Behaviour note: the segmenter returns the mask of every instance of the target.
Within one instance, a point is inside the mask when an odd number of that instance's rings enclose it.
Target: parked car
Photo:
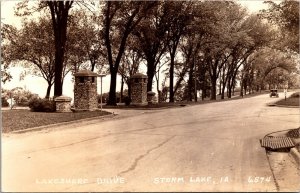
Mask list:
[[[270,92],[270,97],[275,96],[275,97],[279,97],[279,95],[277,91],[277,89],[271,89]]]

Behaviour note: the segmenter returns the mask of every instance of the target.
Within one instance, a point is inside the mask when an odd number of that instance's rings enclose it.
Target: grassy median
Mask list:
[[[101,116],[110,114],[109,112],[103,111],[96,111],[88,112],[90,111],[63,113],[54,113],[36,112],[32,112],[29,110],[18,110],[12,109],[14,110],[8,110],[2,111],[2,132],[5,133],[13,131],[22,130],[35,127],[53,124],[58,123],[66,122],[83,119],[88,118]]]
[[[300,100],[300,92],[295,92],[297,93],[294,93],[289,97],[276,102],[275,104],[277,105],[290,106],[298,106],[299,108]]]

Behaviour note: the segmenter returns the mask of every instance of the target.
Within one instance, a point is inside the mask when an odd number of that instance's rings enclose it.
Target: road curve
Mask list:
[[[59,191],[92,191],[96,192],[117,191],[220,191],[276,191],[278,188],[269,165],[265,151],[260,145],[259,140],[267,133],[299,127],[299,109],[269,107],[265,104],[279,99],[269,98],[266,94],[250,98],[169,109],[149,111],[139,111],[131,116],[121,116],[105,121],[97,121],[61,126],[57,128],[21,134],[10,134],[2,137],[2,191],[17,192],[24,191],[28,192]]]

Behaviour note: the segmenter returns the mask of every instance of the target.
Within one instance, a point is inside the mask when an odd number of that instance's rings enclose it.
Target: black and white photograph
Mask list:
[[[1,115],[1,192],[300,192],[300,92],[299,1],[293,0],[181,0],[118,0],[1,0]]]

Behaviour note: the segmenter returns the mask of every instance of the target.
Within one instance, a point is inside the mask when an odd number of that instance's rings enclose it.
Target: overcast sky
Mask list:
[[[17,87],[22,87],[31,91],[32,92],[40,95],[40,97],[44,97],[46,92],[47,85],[46,81],[42,78],[30,75],[27,75],[24,80],[20,81],[19,77],[22,70],[22,68],[12,68],[10,71],[13,77],[11,81],[4,84],[1,83],[3,88],[7,89],[11,89]],[[1,20],[3,23],[10,24],[15,26],[20,27],[21,21],[19,17],[14,16],[14,7],[18,1],[6,0],[1,0]],[[238,2],[243,6],[247,8],[249,12],[258,12],[259,10],[267,8],[267,7],[262,0],[240,0],[236,2]],[[73,98],[73,84],[71,81],[72,77],[70,75],[65,78],[64,85],[63,94],[69,96]],[[108,76],[103,79],[103,92],[108,92],[109,90],[110,77]],[[117,85],[117,91],[120,87],[120,84]],[[52,89],[52,96],[53,94],[53,87]],[[98,85],[98,91],[100,89]],[[120,81],[118,79],[118,84]],[[100,84],[100,81],[97,82]],[[156,89],[153,90],[156,91]],[[276,1],[279,2],[281,1]],[[146,72],[141,72],[144,73]]]

